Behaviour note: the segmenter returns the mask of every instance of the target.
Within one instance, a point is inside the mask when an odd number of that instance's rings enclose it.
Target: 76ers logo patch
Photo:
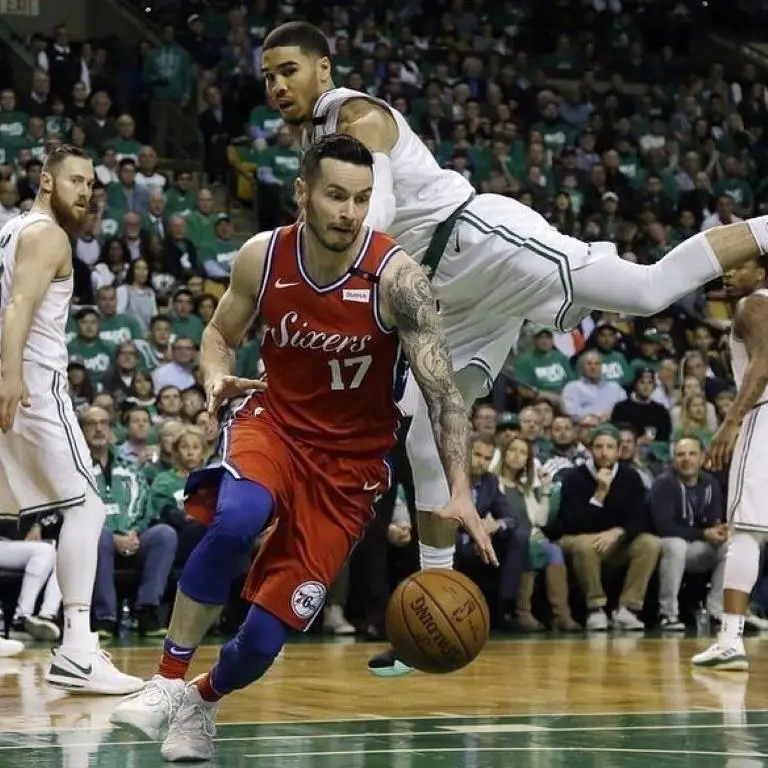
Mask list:
[[[327,591],[324,585],[315,581],[310,581],[302,584],[294,590],[291,600],[291,606],[294,613],[301,619],[306,620],[313,618],[321,608],[324,602]]]

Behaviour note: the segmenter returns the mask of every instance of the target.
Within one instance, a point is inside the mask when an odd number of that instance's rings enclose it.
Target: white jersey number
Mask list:
[[[356,389],[360,387],[364,378],[372,363],[372,355],[366,355],[360,357],[348,358],[341,361],[334,359],[328,361],[331,371],[331,390],[336,391],[350,389]],[[344,369],[355,368],[354,372],[348,384],[345,383],[345,378],[350,378],[342,376],[342,365]]]

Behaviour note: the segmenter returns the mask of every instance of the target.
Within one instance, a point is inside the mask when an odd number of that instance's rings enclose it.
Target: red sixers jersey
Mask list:
[[[405,372],[397,332],[385,326],[379,311],[378,277],[399,246],[387,236],[368,229],[360,252],[349,271],[333,283],[323,287],[315,285],[304,266],[301,236],[303,224],[277,229],[270,240],[257,306],[265,328],[262,343],[262,355],[267,372],[268,388],[257,401],[288,435],[332,451],[361,456],[386,455],[394,445],[399,413],[396,405]]]

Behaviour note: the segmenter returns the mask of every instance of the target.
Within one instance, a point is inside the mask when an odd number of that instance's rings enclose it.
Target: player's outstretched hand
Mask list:
[[[228,375],[216,379],[208,386],[208,410],[210,414],[216,415],[218,410],[225,401],[234,399],[253,391],[263,391],[268,387],[265,381]]]
[[[22,380],[2,379],[0,382],[0,428],[4,432],[9,432],[13,426],[18,406],[29,407],[30,403],[29,398],[29,393],[26,386]]]
[[[471,497],[461,497],[453,499],[442,509],[436,512],[437,516],[443,519],[456,521],[471,537],[483,562],[495,566],[499,565],[491,539],[476,509]]]
[[[707,451],[705,466],[714,471],[718,471],[725,468],[728,464],[731,458],[740,429],[740,425],[729,421],[726,419],[716,432]]]

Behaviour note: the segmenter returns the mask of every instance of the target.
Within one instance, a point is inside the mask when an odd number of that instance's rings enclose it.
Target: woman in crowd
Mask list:
[[[510,441],[503,453],[500,471],[500,480],[511,511],[530,533],[530,558],[531,570],[523,572],[517,599],[517,618],[520,629],[529,632],[543,630],[543,625],[533,616],[531,605],[536,575],[544,570],[546,580],[547,596],[553,612],[553,628],[565,631],[576,631],[582,629],[572,618],[569,606],[567,574],[562,550],[558,545],[548,540],[542,529],[549,523],[551,509],[557,509],[556,499],[552,499],[554,487],[548,474],[542,470],[539,474],[539,487],[534,491],[534,456],[531,444],[519,436]]]

